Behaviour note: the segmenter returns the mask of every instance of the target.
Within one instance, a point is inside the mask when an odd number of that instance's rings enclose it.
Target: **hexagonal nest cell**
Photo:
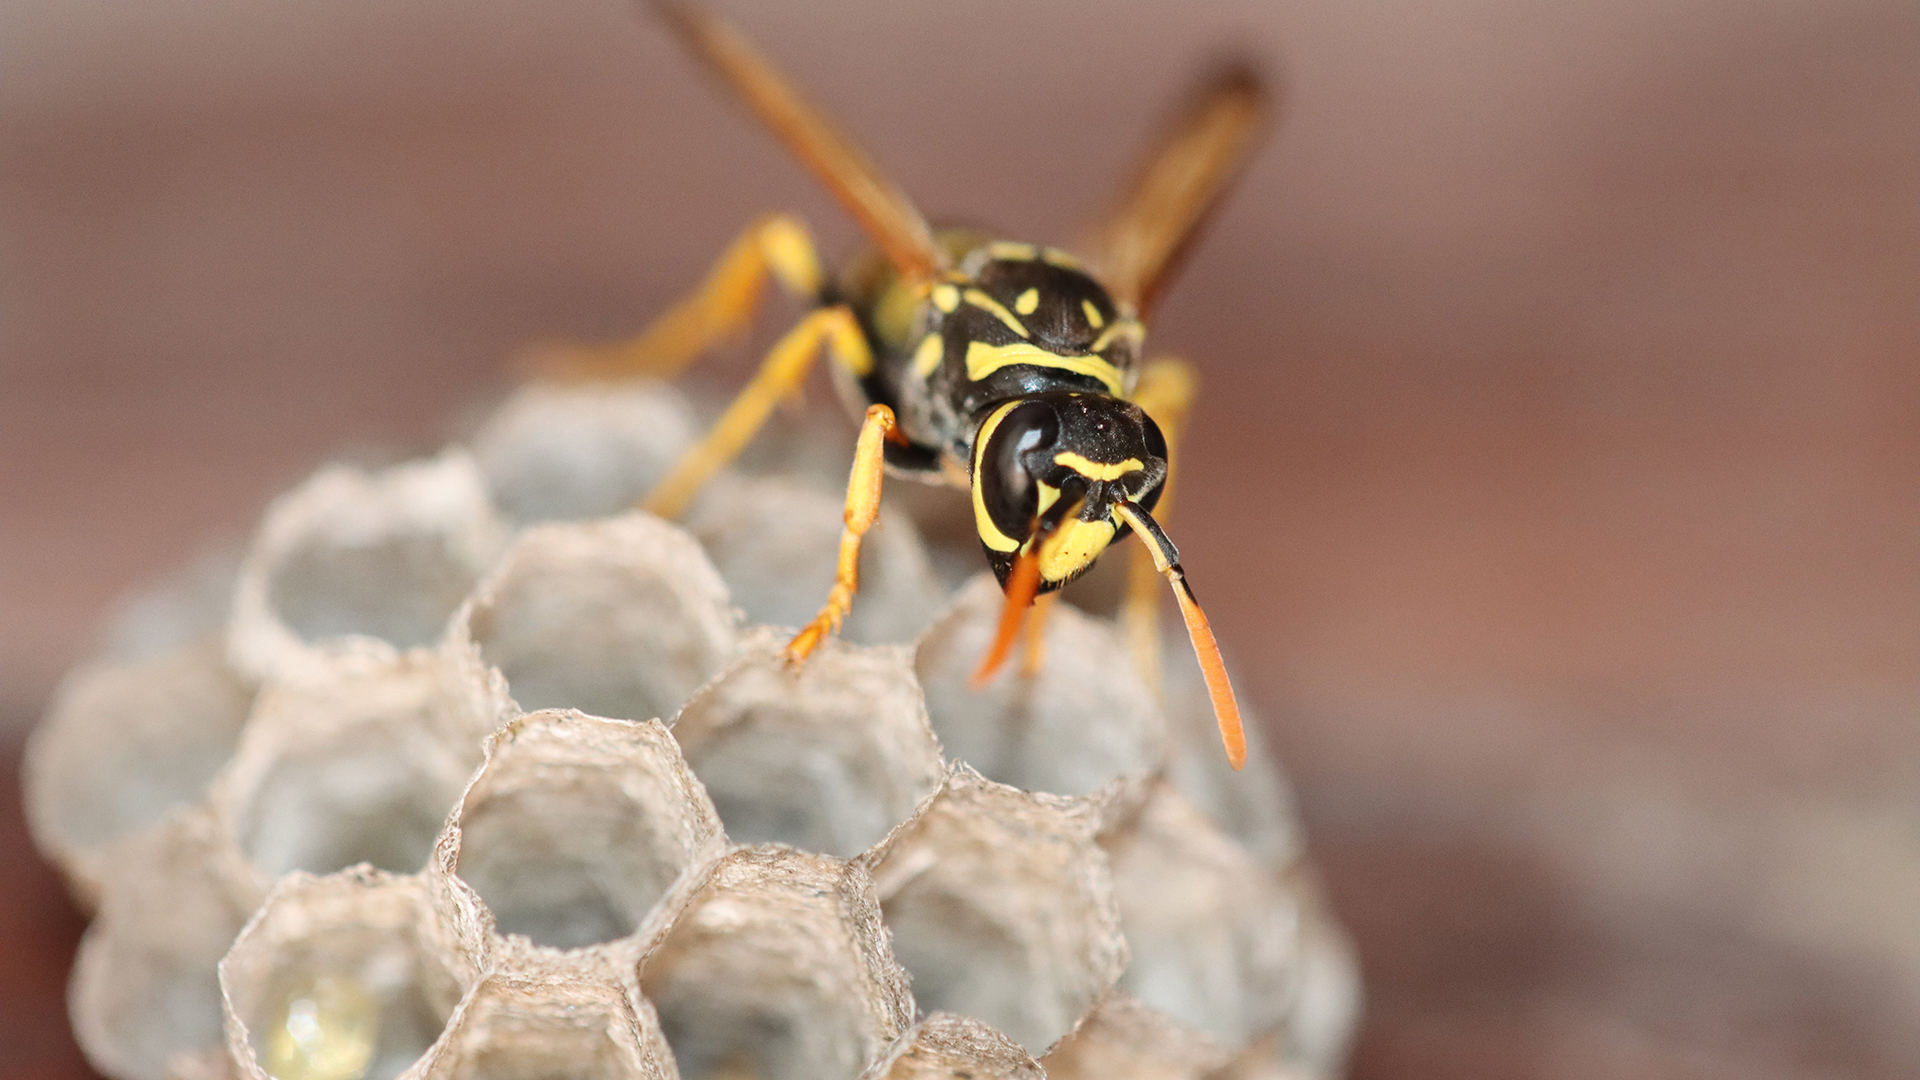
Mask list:
[[[798,668],[782,652],[791,629],[824,598],[838,552],[839,498],[808,474],[722,472],[680,526],[628,509],[697,434],[699,412],[666,385],[526,387],[461,448],[378,472],[329,467],[273,504],[231,580],[225,621],[156,595],[133,603],[144,623],[219,629],[92,661],[70,676],[30,746],[26,783],[34,835],[96,916],[74,968],[73,1024],[93,1064],[116,1080],[634,1077],[654,1080],[1338,1076],[1359,1003],[1351,949],[1314,887],[1283,780],[1257,745],[1245,774],[1223,767],[1199,679],[1175,651],[1156,695],[1111,622],[1062,605],[1047,624],[1044,666],[969,685],[1000,606],[991,577],[946,577],[909,515],[890,506],[866,550],[854,619]],[[818,462],[831,448],[771,457]]]

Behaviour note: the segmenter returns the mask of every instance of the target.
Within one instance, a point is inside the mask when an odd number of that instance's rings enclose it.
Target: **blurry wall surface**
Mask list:
[[[1362,947],[1371,1006],[1355,1065],[1359,1077],[1908,1077],[1920,1075],[1920,49],[1920,6],[1909,0],[1351,0],[776,4],[720,3],[935,215],[1068,245],[1099,212],[1171,99],[1222,49],[1258,57],[1284,88],[1283,121],[1162,308],[1152,342],[1192,358],[1207,378],[1173,530],[1244,684],[1295,779],[1331,889]],[[0,12],[0,720],[15,742],[66,667],[87,653],[114,596],[245,535],[266,500],[332,454],[427,450],[507,385],[504,359],[530,337],[627,333],[692,283],[738,228],[772,208],[801,211],[834,252],[857,238],[815,186],[648,21],[617,0],[9,1]]]

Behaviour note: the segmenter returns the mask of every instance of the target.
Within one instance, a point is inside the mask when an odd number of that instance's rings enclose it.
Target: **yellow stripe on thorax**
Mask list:
[[[1062,356],[1024,342],[997,346],[974,340],[969,345],[966,360],[968,379],[978,382],[1005,367],[1016,365],[1029,365],[1053,368],[1096,379],[1104,384],[1111,395],[1120,396],[1124,394],[1124,379],[1118,368],[1097,355]]]
[[[1103,352],[1116,338],[1127,337],[1137,349],[1144,340],[1145,330],[1141,323],[1136,319],[1123,315],[1101,333],[1090,348],[1092,352]]]
[[[994,315],[1019,336],[1024,338],[1031,336],[1025,325],[1003,306],[982,290],[970,288],[963,292],[964,301]]]
[[[945,355],[945,341],[939,334],[927,334],[921,341],[914,354],[913,361],[913,370],[915,375],[923,379],[928,378],[937,370]]]

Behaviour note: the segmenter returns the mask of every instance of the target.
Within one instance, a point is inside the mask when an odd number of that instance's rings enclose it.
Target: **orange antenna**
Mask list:
[[[1117,502],[1113,508],[1140,536],[1147,545],[1157,571],[1167,578],[1172,586],[1206,685],[1229,762],[1236,771],[1243,768],[1246,756],[1245,734],[1237,701],[1208,621],[1188,584],[1175,547],[1145,510],[1131,503]]]
[[[1017,635],[1027,610],[1035,600],[1040,582],[1038,544],[1029,544],[1027,549],[1018,556],[1010,572],[1005,588],[1005,599],[993,644],[972,677],[971,684],[975,690],[987,683],[1009,655],[1013,641]]]

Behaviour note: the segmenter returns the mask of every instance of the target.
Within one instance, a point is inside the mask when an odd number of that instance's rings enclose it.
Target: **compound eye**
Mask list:
[[[1037,481],[1027,465],[1033,454],[1050,451],[1059,436],[1060,423],[1053,406],[1039,402],[1025,402],[1011,409],[993,430],[979,458],[974,480],[990,520],[1005,536],[1025,541],[1038,507]],[[1043,454],[1042,460],[1050,460],[1050,454]]]
[[[1143,423],[1145,448],[1151,456],[1164,462],[1168,455],[1168,447],[1163,434],[1151,416],[1143,412],[1140,413]]]
[[[1168,448],[1164,435],[1152,417],[1141,412],[1145,448],[1150,457],[1163,464],[1168,460]],[[1165,469],[1157,471],[1162,480],[1156,481],[1149,490],[1134,493],[1133,498],[1150,511],[1156,506],[1163,491]]]

